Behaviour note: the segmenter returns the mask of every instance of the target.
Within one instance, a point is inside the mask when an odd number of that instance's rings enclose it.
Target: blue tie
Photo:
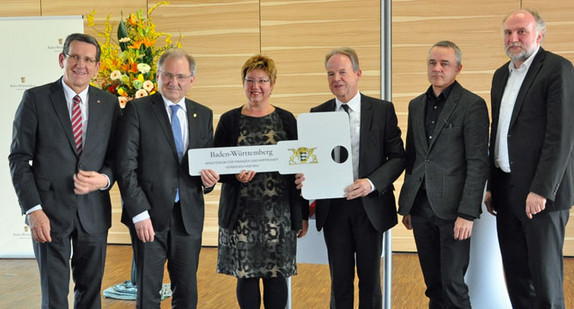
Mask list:
[[[172,109],[171,120],[171,125],[174,137],[174,139],[179,159],[180,163],[182,159],[184,151],[183,148],[183,139],[181,131],[181,127],[179,119],[177,115],[177,112],[180,107],[179,105],[170,105],[171,111]]]
[[[181,131],[181,127],[179,119],[177,115],[177,112],[180,107],[179,105],[170,105],[171,111],[172,111],[171,118],[171,125],[174,137],[174,139],[178,155],[179,161],[180,163],[182,159],[184,151],[183,148],[183,139]],[[179,202],[179,187],[176,194],[175,203]]]

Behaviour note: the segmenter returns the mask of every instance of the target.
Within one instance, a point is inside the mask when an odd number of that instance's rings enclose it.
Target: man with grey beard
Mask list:
[[[490,144],[490,170],[489,187],[485,200],[489,212],[497,217],[497,229],[508,290],[513,308],[564,308],[563,279],[563,257],[562,250],[570,208],[574,201],[574,90],[574,69],[570,61],[543,49],[541,45],[545,35],[545,23],[536,12],[528,10],[517,10],[503,20],[504,44],[510,61],[498,69],[493,76],[491,95],[492,126]]]

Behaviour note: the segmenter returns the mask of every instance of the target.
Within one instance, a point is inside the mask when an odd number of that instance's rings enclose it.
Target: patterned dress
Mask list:
[[[291,229],[291,220],[289,202],[288,186],[292,185],[287,178],[276,172],[258,173],[249,183],[241,184],[239,210],[237,222],[232,230],[220,228],[217,272],[234,276],[240,278],[267,278],[281,276],[288,277],[296,274],[296,232]],[[255,145],[270,145],[287,139],[281,118],[274,112],[262,117],[252,117],[241,115],[238,145],[242,146]]]

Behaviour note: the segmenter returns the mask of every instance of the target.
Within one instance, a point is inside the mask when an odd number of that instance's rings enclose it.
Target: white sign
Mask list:
[[[244,170],[251,170],[257,172],[272,172],[276,171],[282,174],[304,173],[306,178],[302,190],[303,197],[310,200],[314,199],[335,198],[344,197],[346,187],[353,183],[352,159],[350,149],[350,132],[348,115],[343,112],[301,113],[297,120],[297,124],[299,140],[293,141],[280,141],[275,145],[250,146],[192,149],[188,151],[189,163],[189,174],[199,176],[202,169],[211,169],[216,171],[220,174],[236,174]],[[343,156],[343,163],[339,158],[339,150],[341,146],[347,154]]]
[[[244,170],[252,170],[258,172],[269,172],[278,171],[278,164],[280,160],[277,145],[264,145],[260,146],[226,147],[211,148],[207,149],[192,149],[189,151],[190,163],[190,175],[199,175],[202,168],[207,168],[215,170],[220,174],[237,174]]]

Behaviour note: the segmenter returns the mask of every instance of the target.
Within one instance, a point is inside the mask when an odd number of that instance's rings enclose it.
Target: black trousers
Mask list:
[[[354,299],[354,287],[355,263],[357,269],[359,293],[359,309],[382,308],[380,276],[380,264],[382,249],[382,239],[383,233],[376,231],[369,221],[360,199],[349,201],[342,199],[336,199],[331,203],[327,219],[324,225],[324,236],[327,248],[331,278],[331,308],[342,309],[353,309]]]
[[[421,190],[417,195],[414,206],[411,212],[411,220],[420,263],[427,289],[425,293],[429,300],[429,308],[471,308],[470,299],[468,293],[468,288],[464,281],[464,276],[468,267],[470,252],[470,239],[462,240],[454,240],[454,226],[455,220],[447,220],[437,217],[431,207],[425,191]]]
[[[186,233],[183,224],[180,205],[176,203],[172,209],[170,227],[163,231],[155,231],[154,241],[143,243],[138,238],[134,228],[130,226],[130,231],[135,254],[137,274],[136,278],[137,292],[136,308],[160,308],[160,293],[163,279],[165,261],[169,262],[167,266],[171,282],[172,298],[172,308],[196,308],[198,299],[196,274],[198,266],[201,243],[201,233],[190,235]]]
[[[512,192],[511,175],[498,171],[498,181],[497,195],[493,195],[493,202],[497,207],[497,230],[508,291],[513,308],[565,308],[563,288],[563,246],[565,234],[565,227],[569,218],[569,210],[551,211],[544,211],[533,216],[533,219],[527,219],[525,209],[526,197],[517,199],[501,193]]]
[[[74,308],[81,308],[96,309],[101,308],[101,287],[105,264],[107,237],[107,232],[87,234],[83,229],[76,213],[74,225],[70,230],[60,233],[51,232],[52,242],[48,243],[39,243],[33,240],[33,247],[40,273],[42,297],[42,308],[52,308],[57,309],[68,308],[68,299],[70,272],[70,264],[72,271],[72,277],[75,283],[74,290]],[[71,250],[74,251],[70,262]]]

